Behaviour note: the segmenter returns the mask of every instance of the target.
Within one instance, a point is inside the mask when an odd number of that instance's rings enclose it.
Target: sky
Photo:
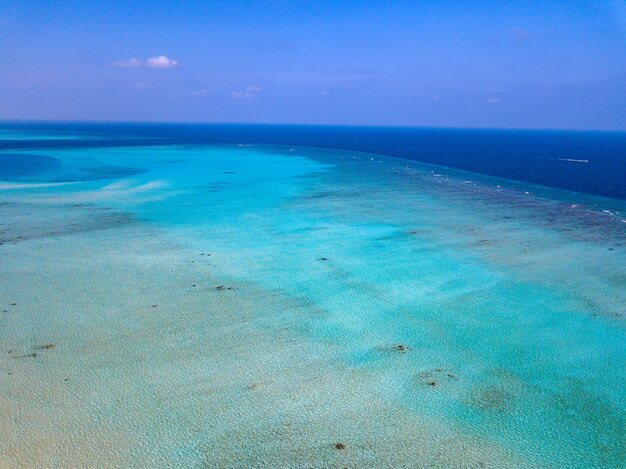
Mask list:
[[[227,1],[119,0],[0,0],[0,119],[276,123],[456,127],[539,128],[626,130],[626,0],[496,0],[368,1],[346,0],[231,0]]]

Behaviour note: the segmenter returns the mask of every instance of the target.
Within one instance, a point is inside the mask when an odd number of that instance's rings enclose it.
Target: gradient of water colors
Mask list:
[[[618,468],[623,460],[624,423],[624,317],[626,265],[624,203],[594,196],[553,190],[362,152],[273,145],[141,144],[125,136],[106,135],[98,147],[78,145],[94,135],[67,132],[45,148],[12,150],[13,171],[4,164],[0,197],[0,465],[11,467],[577,467]]]

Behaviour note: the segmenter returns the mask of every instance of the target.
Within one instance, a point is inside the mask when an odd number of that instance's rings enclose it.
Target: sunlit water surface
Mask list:
[[[0,467],[547,467],[614,468],[623,464],[625,439],[624,342],[623,316],[626,311],[626,211],[622,202],[499,180],[376,155],[299,147],[222,145],[20,150],[1,160],[4,177],[0,187]]]

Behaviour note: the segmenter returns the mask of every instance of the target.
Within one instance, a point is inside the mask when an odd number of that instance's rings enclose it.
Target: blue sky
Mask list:
[[[136,1],[2,0],[0,4],[0,119],[249,122],[475,127],[626,129],[626,0],[512,1],[324,1],[242,1]]]

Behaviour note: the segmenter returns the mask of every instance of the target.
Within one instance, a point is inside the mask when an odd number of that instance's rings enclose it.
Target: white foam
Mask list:
[[[69,182],[45,183],[20,183],[0,182],[0,190],[24,189],[37,188],[43,188],[60,186],[76,184],[80,182],[73,181]]]
[[[581,159],[562,158],[543,158],[546,159],[571,162],[584,163],[589,163],[589,160]]]

